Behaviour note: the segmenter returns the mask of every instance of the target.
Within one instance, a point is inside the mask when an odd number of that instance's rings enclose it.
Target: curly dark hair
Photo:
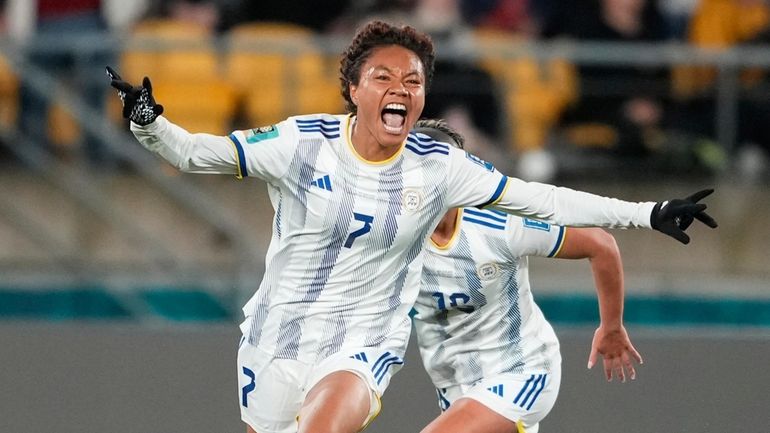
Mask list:
[[[445,142],[461,149],[464,149],[465,138],[457,131],[453,128],[443,119],[420,119],[415,123],[413,131],[425,134],[438,141]]]
[[[358,31],[352,42],[342,55],[340,69],[341,92],[346,102],[346,108],[349,112],[356,113],[357,109],[350,96],[350,85],[359,83],[361,68],[376,47],[388,45],[399,45],[414,52],[420,59],[424,67],[426,92],[429,87],[433,76],[435,55],[433,44],[430,36],[406,25],[398,27],[381,21],[372,21]]]

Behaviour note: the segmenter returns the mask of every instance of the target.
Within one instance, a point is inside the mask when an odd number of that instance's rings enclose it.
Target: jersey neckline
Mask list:
[[[463,209],[459,208],[456,217],[454,230],[449,240],[443,245],[437,244],[432,238],[432,234],[429,238],[431,245],[435,248],[439,250],[444,251],[451,249],[455,242],[458,237],[461,230],[461,225],[463,213]]]
[[[353,155],[360,161],[368,165],[377,166],[382,166],[391,163],[402,154],[405,146],[406,140],[404,140],[395,154],[385,160],[379,161],[372,161],[365,158],[358,153],[352,143],[352,128],[354,124],[355,115],[351,113],[346,116],[345,135],[348,148]]]

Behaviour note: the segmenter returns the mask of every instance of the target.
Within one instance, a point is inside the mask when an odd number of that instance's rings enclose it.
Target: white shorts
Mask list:
[[[554,405],[559,391],[561,375],[560,367],[549,373],[521,374],[502,374],[483,379],[471,385],[458,385],[437,389],[440,408],[444,411],[448,409],[452,403],[461,398],[470,398],[478,401],[491,410],[516,423],[520,423],[526,433],[537,433],[539,428],[539,422],[544,419]]]
[[[403,366],[403,353],[395,354],[387,349],[365,348],[341,351],[316,364],[310,364],[295,360],[278,359],[258,348],[242,341],[238,353],[238,374],[239,398],[242,420],[259,433],[296,433],[298,429],[298,418],[299,411],[309,391],[322,379],[333,372],[342,371],[349,371],[355,374],[365,382],[371,391],[369,415],[362,426],[362,430],[378,415],[381,407],[380,398],[388,386],[391,376]]]

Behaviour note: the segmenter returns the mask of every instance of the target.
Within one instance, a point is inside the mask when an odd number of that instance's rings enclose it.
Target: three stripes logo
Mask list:
[[[350,358],[365,362],[369,363],[366,355],[364,352],[361,352],[350,356]]]
[[[539,375],[531,375],[515,398],[513,402],[526,410],[530,410],[530,409],[542,391],[545,385],[547,374],[541,374]]]
[[[486,389],[493,393],[498,395],[499,397],[503,397],[504,395],[504,388],[503,384],[498,384],[500,385],[495,385],[491,387],[490,387]]]
[[[385,352],[372,366],[372,371],[377,382],[378,385],[384,377],[389,368],[393,365],[398,365],[403,364],[403,359],[398,356],[393,355],[389,352]]]
[[[332,186],[329,174],[324,176],[319,178],[311,182],[311,186],[315,186],[328,191],[332,191]]]

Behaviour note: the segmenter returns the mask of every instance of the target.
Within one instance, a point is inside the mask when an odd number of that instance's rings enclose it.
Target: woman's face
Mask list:
[[[390,45],[375,48],[362,66],[358,84],[349,86],[351,98],[357,108],[357,120],[356,129],[364,128],[364,131],[357,131],[357,136],[366,131],[380,145],[385,147],[398,146],[406,139],[407,135],[421,114],[425,103],[425,77],[424,66],[415,52],[398,45]]]

